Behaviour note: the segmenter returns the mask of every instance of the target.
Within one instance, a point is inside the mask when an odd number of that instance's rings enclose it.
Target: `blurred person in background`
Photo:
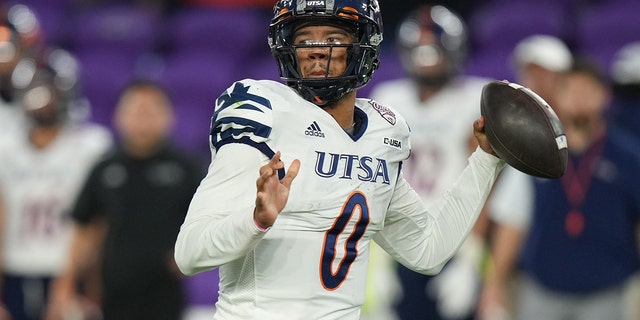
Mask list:
[[[519,41],[511,54],[509,62],[516,77],[516,82],[531,89],[543,98],[552,108],[556,109],[558,88],[564,73],[570,68],[573,61],[572,53],[563,40],[551,35],[534,34]],[[479,303],[479,313],[486,318],[491,316],[500,317],[507,311],[503,307],[508,296],[502,296],[506,293],[502,289],[503,279],[497,280],[492,279],[489,281],[485,281],[482,290],[482,299],[501,301],[504,303]],[[497,242],[492,248],[499,250],[514,250],[508,247],[517,246],[516,243],[493,238],[492,242]],[[522,225],[523,221],[514,221],[509,221],[510,224]],[[512,192],[524,192],[519,190],[508,189]],[[500,178],[495,188],[502,184]],[[501,288],[493,288],[499,283]],[[485,306],[491,310],[484,310]],[[503,174],[505,177],[510,174]]]
[[[616,54],[610,70],[610,75],[612,80],[614,97],[609,116],[614,125],[618,125],[630,131],[640,138],[640,41],[630,43],[622,47]]]
[[[628,131],[640,140],[640,41],[635,41],[622,46],[616,53],[610,69],[610,77],[612,81],[613,91],[613,100],[611,107],[608,111],[608,117],[611,124]],[[625,307],[624,311],[626,320],[635,320],[640,319],[640,306],[637,301],[640,301],[640,272],[630,281],[625,296]]]
[[[77,96],[77,64],[69,53],[60,49],[44,50],[37,59],[23,59],[25,68],[20,75],[27,84],[25,88],[14,92],[16,101],[25,115],[26,124],[19,127],[11,139],[5,139],[0,142],[0,233],[2,261],[0,272],[2,276],[2,294],[0,298],[0,307],[14,320],[41,319],[47,299],[50,282],[62,269],[70,240],[72,228],[69,212],[90,169],[111,145],[111,134],[104,128],[93,124],[70,121]]]
[[[198,164],[169,140],[174,122],[172,102],[164,89],[155,83],[146,81],[135,81],[124,90],[117,105],[114,122],[120,141],[118,147],[92,169],[71,214],[75,223],[72,244],[63,273],[54,283],[48,319],[58,319],[62,316],[78,312],[77,305],[83,306],[83,300],[76,284],[95,262],[101,262],[102,288],[101,310],[105,319],[134,319],[175,320],[181,318],[184,306],[184,294],[182,288],[182,279],[173,259],[173,246],[190,201],[204,173]]]
[[[627,284],[640,268],[640,192],[640,142],[633,136],[608,124],[604,115],[610,100],[610,89],[607,80],[593,62],[577,58],[571,69],[563,75],[557,88],[556,111],[564,126],[568,143],[569,157],[566,174],[561,178],[553,180],[533,178],[511,169],[505,170],[490,202],[491,217],[496,221],[495,238],[492,249],[493,265],[485,281],[487,290],[483,292],[480,308],[482,319],[504,319],[510,315],[519,320],[540,319],[552,320],[569,319],[592,320],[611,319],[624,319],[624,295]],[[515,275],[519,276],[514,297],[509,291],[507,282]],[[491,311],[508,310],[499,314]]]
[[[0,4],[0,139],[9,138],[12,134],[17,133],[19,127],[24,124],[23,111],[20,107],[16,97],[18,89],[24,89],[28,84],[29,79],[22,76],[31,74],[29,69],[33,62],[37,49],[43,37],[35,14],[27,7],[23,5],[14,5]]]
[[[556,97],[557,87],[563,72],[570,68],[573,58],[570,50],[563,40],[551,35],[535,34],[522,39],[515,47],[511,56],[511,67],[513,68],[516,78],[516,82],[534,91],[553,107],[556,105]]]
[[[483,86],[490,80],[463,74],[468,42],[466,25],[459,15],[446,7],[438,5],[423,5],[416,8],[400,23],[395,40],[397,51],[407,76],[402,79],[386,81],[379,84],[372,90],[372,98],[384,105],[394,105],[407,119],[412,132],[411,141],[411,156],[403,165],[404,175],[426,204],[430,205],[444,193],[466,166],[468,156],[476,148],[467,125],[480,115],[480,98]],[[480,278],[480,268],[483,252],[486,220],[482,214],[472,232],[455,257],[438,276],[428,276],[417,273],[401,265],[397,265],[397,278],[402,286],[396,311],[399,319],[462,319],[470,317],[475,306]],[[391,277],[388,273],[395,273],[396,264],[377,261],[375,254],[371,262],[372,276],[369,285],[377,297],[387,297],[376,301],[366,301],[373,306],[392,305],[399,294],[392,294],[396,287],[395,277]],[[371,309],[373,314],[381,312]]]

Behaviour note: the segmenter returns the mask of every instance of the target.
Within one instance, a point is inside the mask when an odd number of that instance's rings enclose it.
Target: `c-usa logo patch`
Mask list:
[[[395,113],[388,108],[384,106],[379,105],[378,103],[372,100],[368,101],[374,109],[388,122],[393,125],[397,124],[396,123],[396,117]]]

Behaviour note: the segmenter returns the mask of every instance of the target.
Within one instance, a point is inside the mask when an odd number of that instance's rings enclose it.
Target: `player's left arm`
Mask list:
[[[458,249],[470,232],[487,198],[493,184],[504,164],[501,160],[478,148],[469,159],[469,163],[451,189],[431,207],[427,209],[416,193],[402,177],[398,182],[388,211],[384,229],[375,236],[374,240],[401,263],[414,271],[427,274],[437,273]]]
[[[444,270],[434,280],[428,283],[427,290],[437,301],[437,306],[440,314],[452,319],[463,318],[472,313],[477,301],[480,284],[481,272],[481,263],[483,259],[485,248],[485,240],[489,227],[489,221],[486,203],[472,228],[470,234],[462,244],[455,255]],[[475,131],[469,134],[468,145],[469,156],[479,145],[479,140],[475,135]],[[478,133],[482,133],[481,128],[478,128]]]

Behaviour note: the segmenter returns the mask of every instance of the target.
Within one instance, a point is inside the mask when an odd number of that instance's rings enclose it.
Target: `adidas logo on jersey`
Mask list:
[[[316,121],[312,121],[314,122],[305,130],[305,135],[310,136],[318,137],[323,138],[325,137],[324,133],[321,130],[319,126]]]

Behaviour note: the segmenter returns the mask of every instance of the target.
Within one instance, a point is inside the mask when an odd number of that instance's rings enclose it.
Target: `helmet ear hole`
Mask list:
[[[382,22],[377,0],[301,1],[279,0],[274,7],[274,16],[271,21],[269,32],[269,42],[272,56],[277,60],[281,79],[307,100],[318,105],[324,105],[338,100],[348,93],[356,90],[366,85],[370,80],[379,63],[380,44],[382,40]],[[293,42],[293,34],[297,27],[308,24],[337,26],[355,34],[355,40],[352,44],[328,45],[333,49],[339,47],[347,47],[347,65],[343,74],[337,77],[313,78],[304,78],[299,69],[299,62]]]

